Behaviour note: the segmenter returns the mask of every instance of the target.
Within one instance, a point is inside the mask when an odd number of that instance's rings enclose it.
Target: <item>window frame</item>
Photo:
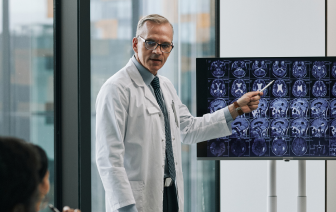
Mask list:
[[[73,208],[80,208],[82,212],[91,211],[91,102],[90,87],[91,89],[90,73],[91,65],[90,60],[91,56],[90,49],[90,9],[90,0],[64,1],[58,0],[54,0],[54,89],[54,96],[55,108],[54,112],[55,120],[54,136],[55,142],[55,206],[62,209],[64,205],[68,205]]]

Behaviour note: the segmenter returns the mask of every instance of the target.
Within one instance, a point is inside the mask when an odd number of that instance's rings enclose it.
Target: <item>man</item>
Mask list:
[[[231,122],[241,113],[247,113],[257,109],[261,92],[250,92],[241,97],[235,104],[202,117],[192,117],[186,106],[182,104],[171,82],[166,78],[158,74],[159,69],[164,65],[173,47],[173,28],[167,19],[159,15],[150,15],[141,19],[138,24],[136,36],[133,40],[133,49],[135,53],[126,66],[119,71],[104,83],[97,97],[96,110],[97,114],[96,123],[96,146],[97,166],[106,192],[106,210],[110,212],[114,211],[123,212],[137,212],[183,211],[183,183],[180,142],[191,144],[231,134]]]

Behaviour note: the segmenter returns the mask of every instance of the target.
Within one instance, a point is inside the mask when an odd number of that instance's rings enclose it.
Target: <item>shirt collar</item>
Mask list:
[[[143,66],[139,63],[135,57],[135,55],[133,55],[131,59],[132,59],[132,61],[137,68],[142,78],[146,85],[150,85],[150,84],[154,78],[155,76],[150,72]]]

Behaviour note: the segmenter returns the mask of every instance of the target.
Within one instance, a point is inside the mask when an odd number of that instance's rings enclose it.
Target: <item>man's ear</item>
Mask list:
[[[135,36],[132,41],[132,47],[135,53],[138,53],[138,49],[137,44],[138,44],[138,40]]]

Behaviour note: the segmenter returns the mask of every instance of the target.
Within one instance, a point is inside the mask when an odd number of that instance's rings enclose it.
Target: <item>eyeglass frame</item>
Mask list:
[[[172,50],[171,48],[170,52],[163,52],[162,49],[161,50],[163,44],[162,43],[160,44],[154,41],[150,41],[156,43],[157,44],[155,48],[153,49],[148,49],[146,45],[146,42],[149,41],[145,39],[139,35],[137,36],[139,37],[143,40],[145,44],[145,48],[148,50],[153,50],[157,49],[158,46],[160,46],[160,51],[163,53],[169,53],[173,50],[174,46],[173,42],[171,42]]]

